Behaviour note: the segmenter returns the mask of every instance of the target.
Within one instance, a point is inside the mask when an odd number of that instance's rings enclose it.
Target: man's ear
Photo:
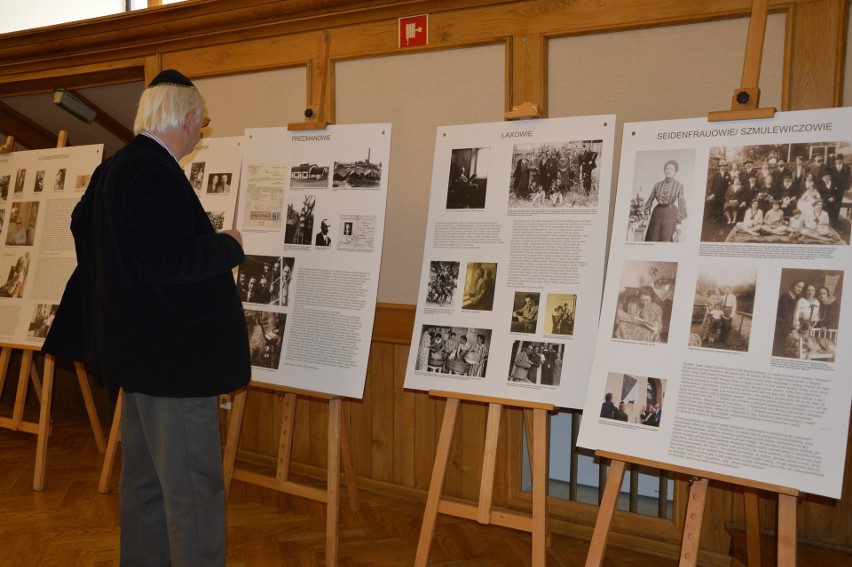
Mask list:
[[[194,111],[190,110],[185,116],[182,125],[184,129],[188,131],[190,129],[192,121],[194,120]]]

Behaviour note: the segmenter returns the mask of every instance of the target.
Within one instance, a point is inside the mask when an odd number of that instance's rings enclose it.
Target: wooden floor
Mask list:
[[[110,494],[100,495],[97,488],[102,461],[85,420],[54,414],[53,431],[48,450],[45,490],[39,493],[32,490],[36,436],[0,428],[0,567],[109,567],[119,565],[119,521],[116,473]],[[228,567],[307,567],[325,564],[325,513],[321,504],[234,481],[228,508]],[[339,566],[344,567],[413,566],[424,503],[360,492],[361,510],[353,513],[344,501],[341,506]],[[516,531],[440,515],[430,554],[430,566],[514,567],[530,565],[530,535]],[[583,565],[589,543],[555,535],[548,556],[548,566]],[[674,561],[612,549],[605,564],[612,567],[646,566],[665,567],[677,565]]]

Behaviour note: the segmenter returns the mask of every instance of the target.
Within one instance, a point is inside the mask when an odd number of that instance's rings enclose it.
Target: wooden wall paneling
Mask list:
[[[329,403],[324,400],[316,400],[312,399],[305,402],[308,407],[310,423],[307,436],[310,440],[309,457],[308,463],[313,466],[319,467],[324,470],[327,468],[328,458],[328,437],[329,415]]]
[[[302,398],[297,398],[294,420],[294,434],[292,444],[291,463],[295,463],[312,464],[311,457],[312,436],[311,431],[314,425],[311,414],[309,400]],[[247,418],[251,415],[246,413]],[[277,458],[277,451],[275,455]]]
[[[404,390],[404,383],[409,351],[407,347],[394,344],[388,344],[393,350],[393,370],[392,377],[393,405],[392,414],[393,458],[392,483],[409,488],[416,486],[415,478],[416,470],[415,460],[417,455],[416,431],[423,426],[417,422],[415,408],[416,396],[413,390]]]
[[[373,357],[367,377],[372,384],[373,397],[370,406],[372,416],[371,427],[369,431],[370,447],[372,452],[370,478],[384,482],[392,482],[395,463],[394,440],[394,416],[395,380],[393,375],[395,370],[394,353],[394,345],[383,343],[374,343],[372,350]]]
[[[362,400],[351,400],[350,405],[350,432],[354,466],[357,477],[371,478],[373,453],[371,443],[372,421],[372,404],[375,396],[374,391],[376,387],[375,381],[370,379],[372,368],[375,363],[377,345],[374,341],[370,346],[370,355],[367,370],[367,376]]]
[[[426,392],[418,391],[414,393],[414,443],[413,447],[415,455],[414,466],[414,487],[425,492],[428,490],[437,447],[437,436],[440,418],[443,413],[438,411],[438,404]]]
[[[488,408],[488,404],[472,403],[463,403],[457,426],[458,432],[458,463],[460,479],[459,496],[467,500],[474,502],[478,501],[481,482],[485,443],[485,436]],[[505,436],[505,431],[500,430],[500,437]]]

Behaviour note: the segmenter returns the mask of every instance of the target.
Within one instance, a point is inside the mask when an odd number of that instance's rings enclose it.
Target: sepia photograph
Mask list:
[[[849,214],[852,203],[849,160],[852,156],[852,142],[837,142],[711,147],[707,171],[707,182],[701,240],[706,242],[849,245],[851,225]]]
[[[756,292],[757,267],[752,265],[699,265],[692,313],[689,346],[743,352],[749,350]]]
[[[600,172],[597,163],[602,147],[602,140],[587,140],[583,141],[567,141],[536,144],[522,144],[514,146],[511,167],[512,174],[510,182],[508,208],[544,209],[559,207],[597,207],[598,201]]]
[[[692,180],[695,164],[695,149],[681,149],[646,151],[636,152],[632,194],[631,196],[627,235],[627,242],[680,242],[686,239],[689,216],[687,211],[695,206],[686,203],[686,196],[691,188],[683,186],[684,180]]]
[[[63,191],[65,183],[66,175],[66,169],[62,168],[57,171],[55,179],[54,187],[54,191]]]
[[[195,191],[200,192],[202,187],[206,163],[204,162],[191,162],[188,178]],[[208,186],[208,193],[210,191]]]
[[[427,288],[426,301],[426,305],[434,307],[450,307],[454,305],[455,292],[458,287],[458,283],[460,267],[460,262],[456,261],[430,261],[429,282]]]
[[[26,176],[26,168],[22,168],[17,170],[15,185],[14,189],[14,193],[21,193],[23,192]]]
[[[34,188],[34,192],[38,193],[43,192],[44,188],[44,183],[45,171],[43,170],[36,171]]]
[[[4,201],[8,199],[9,190],[11,181],[11,175],[0,175],[0,200]]]
[[[381,185],[382,173],[382,163],[372,161],[371,156],[371,148],[358,150],[363,151],[363,155],[352,156],[348,158],[342,157],[334,161],[333,187],[340,188],[355,188],[376,189]]]
[[[665,379],[617,373],[608,373],[604,395],[601,401],[600,418],[653,427],[659,427],[661,421],[667,380]]]
[[[564,344],[517,340],[513,344],[510,360],[508,382],[515,383],[534,384],[546,386],[558,386],[560,382],[565,348]]]
[[[211,173],[208,179],[207,192],[209,194],[226,194],[230,192],[232,175],[231,173]]]
[[[486,372],[492,331],[488,329],[447,326],[423,325],[415,365],[415,370],[445,374],[478,377],[484,377]]]
[[[540,293],[536,292],[528,292],[516,291],[514,294],[513,309],[511,319],[510,332],[517,333],[535,334],[538,321],[540,297]]]
[[[0,297],[17,298],[22,297],[27,278],[30,260],[30,255],[28,251],[20,254],[14,253],[7,253],[0,258],[0,274],[6,274],[5,278],[0,286]]]
[[[287,315],[283,313],[269,312],[254,310],[245,310],[246,323],[249,337],[250,357],[252,366],[271,369],[279,369],[283,338]]]
[[[462,301],[462,309],[469,310],[491,311],[493,306],[495,287],[495,282],[497,271],[497,263],[468,262],[465,281],[464,295]]]
[[[573,336],[577,298],[577,294],[548,294],[547,298],[544,333],[547,335],[552,335]]]
[[[446,206],[447,209],[485,209],[490,148],[473,148],[453,149],[451,153],[451,159]]]
[[[834,363],[839,329],[844,272],[836,270],[789,269],[782,269],[779,285],[778,298],[772,355],[778,357]]]
[[[315,196],[311,195],[295,195],[293,200],[287,204],[287,212],[284,241],[286,244],[303,245],[307,246],[311,245],[313,236],[314,212],[316,201]]]
[[[237,279],[237,289],[241,300],[246,303],[253,303],[267,305],[280,305],[282,274],[282,258],[274,256],[247,255],[242,263],[238,266]]]
[[[58,306],[57,304],[37,304],[34,310],[28,327],[27,336],[33,338],[45,338],[51,328]]]
[[[6,244],[10,246],[32,246],[34,242],[40,203],[36,201],[29,202],[14,202],[10,211],[10,225],[6,237]]]
[[[224,229],[225,215],[225,211],[209,211],[205,211],[213,227],[216,231],[220,231]]]
[[[328,164],[316,163],[312,160],[307,160],[292,167],[290,171],[290,188],[308,188],[319,189],[328,188],[329,176],[329,168]]]
[[[625,261],[622,267],[621,285],[612,336],[613,338],[631,341],[655,343],[667,343],[674,294],[676,285],[677,263],[671,262],[639,261]]]

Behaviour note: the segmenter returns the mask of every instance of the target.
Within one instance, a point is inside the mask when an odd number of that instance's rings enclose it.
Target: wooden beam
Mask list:
[[[82,102],[94,110],[97,114],[93,121],[106,130],[125,143],[129,142],[134,136],[132,131],[90,100],[77,91],[69,90],[70,93]]]
[[[16,143],[28,149],[38,149],[51,148],[56,146],[56,135],[4,103],[0,102],[0,131],[8,135],[14,135]]]

